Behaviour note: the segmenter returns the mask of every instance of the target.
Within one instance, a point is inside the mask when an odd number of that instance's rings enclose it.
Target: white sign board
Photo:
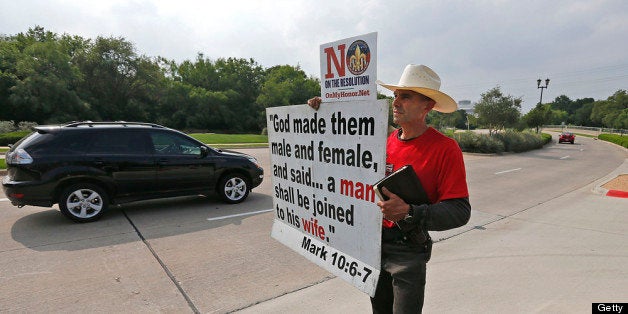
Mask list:
[[[377,96],[376,76],[377,72],[376,56],[377,46],[377,32],[345,39],[331,43],[320,45],[321,75],[321,97],[324,102],[368,100],[375,100]]]
[[[372,189],[372,184],[385,175],[385,150],[388,111],[386,101],[373,100],[356,102],[324,103],[317,112],[306,105],[267,108],[266,112],[271,158],[271,168],[275,217],[271,236],[333,274],[347,281],[370,295],[374,295],[380,267],[381,228],[382,216],[380,209],[374,204],[378,201]]]

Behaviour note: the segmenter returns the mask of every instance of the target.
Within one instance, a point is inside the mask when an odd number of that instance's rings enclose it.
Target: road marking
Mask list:
[[[497,172],[493,174],[497,175],[511,172],[517,171],[523,169],[521,168],[515,168],[517,169],[513,169]]]
[[[268,212],[275,210],[273,209],[266,209],[268,210],[263,210],[252,212],[231,215],[218,217],[213,218],[209,218],[206,220],[211,221],[227,219],[235,217],[245,216]]]
[[[0,201],[9,201],[9,199],[7,198],[0,198]]]
[[[561,160],[563,160],[569,158],[571,157],[568,155],[566,156],[564,156],[559,159]]]

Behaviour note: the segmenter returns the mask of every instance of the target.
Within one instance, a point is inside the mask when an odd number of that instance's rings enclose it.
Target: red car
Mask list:
[[[558,143],[567,142],[571,142],[569,143],[574,144],[575,136],[573,133],[568,132],[564,132],[559,135]]]

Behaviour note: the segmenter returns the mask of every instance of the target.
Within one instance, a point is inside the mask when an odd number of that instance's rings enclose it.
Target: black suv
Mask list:
[[[35,132],[16,143],[6,154],[7,174],[2,181],[4,192],[13,204],[20,207],[27,205],[50,207],[57,203],[62,213],[74,221],[87,222],[99,219],[110,205],[140,200],[175,196],[205,194],[216,192],[226,203],[239,203],[247,197],[251,189],[259,185],[263,178],[263,170],[253,157],[239,153],[216,150],[178,131],[154,124],[130,122],[77,122],[64,125],[35,127]]]

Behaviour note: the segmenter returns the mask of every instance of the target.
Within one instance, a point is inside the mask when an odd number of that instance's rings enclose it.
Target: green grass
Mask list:
[[[203,133],[191,133],[190,136],[200,141],[213,147],[254,147],[267,146],[268,142],[268,135],[246,134],[225,134]]]
[[[4,158],[0,159],[0,169],[6,169],[6,162]]]

